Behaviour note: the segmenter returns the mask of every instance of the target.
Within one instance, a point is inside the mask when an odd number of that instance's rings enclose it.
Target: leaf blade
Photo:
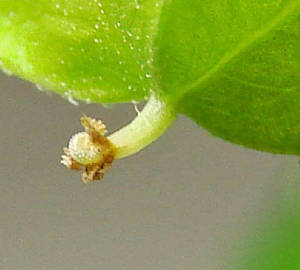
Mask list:
[[[123,0],[113,1],[87,1],[83,0],[65,1],[32,1],[24,0],[16,2],[5,0],[0,2],[0,58],[7,69],[42,86],[62,94],[70,94],[75,98],[97,102],[121,102],[135,100],[143,100],[150,95],[150,89],[154,89],[154,83],[152,79],[152,41],[156,31],[156,21],[160,12],[160,5],[154,5],[154,0],[128,2]]]
[[[299,28],[299,3],[295,1],[285,1],[281,7],[279,1],[256,1],[246,2],[246,6],[254,3],[263,11],[267,13],[263,19],[260,12],[255,21],[255,10],[246,8],[250,14],[251,19],[236,9],[236,19],[241,21],[239,25],[243,25],[248,21],[248,28],[232,33],[228,33],[229,39],[225,41],[226,31],[231,30],[226,25],[234,21],[232,13],[227,14],[224,9],[222,14],[207,13],[205,18],[209,22],[196,26],[197,19],[194,15],[206,8],[202,5],[212,5],[223,1],[198,2],[187,5],[194,16],[186,12],[180,12],[180,5],[184,2],[176,1],[168,6],[162,16],[171,16],[167,19],[162,17],[162,29],[157,40],[160,48],[155,59],[158,74],[157,77],[161,86],[172,102],[176,103],[180,112],[190,117],[213,134],[235,143],[259,150],[277,153],[299,154],[300,120],[300,88],[299,47],[300,43]],[[214,28],[209,28],[214,18],[219,16],[223,20],[223,24],[218,23]],[[190,40],[189,48],[184,47],[184,42],[173,45],[180,35],[184,41]],[[170,21],[171,17],[175,20],[171,30],[166,23]],[[275,8],[272,12],[263,6],[269,3]],[[203,43],[215,45],[211,48],[200,48]],[[287,39],[287,42],[278,42],[282,39]],[[171,31],[165,38],[166,30]],[[235,82],[227,77],[235,78]],[[238,0],[233,2],[243,4]]]

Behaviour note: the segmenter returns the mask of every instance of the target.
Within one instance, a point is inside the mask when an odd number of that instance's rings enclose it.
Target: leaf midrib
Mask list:
[[[192,90],[197,88],[206,81],[210,79],[232,60],[235,57],[241,53],[249,47],[255,42],[267,34],[275,27],[283,21],[289,15],[293,13],[296,9],[300,7],[300,2],[297,0],[291,0],[280,13],[262,28],[256,31],[251,33],[251,36],[249,36],[243,40],[235,47],[229,52],[222,57],[217,64],[216,64],[202,76],[192,83],[186,87],[180,93],[179,99],[188,92],[192,91]]]

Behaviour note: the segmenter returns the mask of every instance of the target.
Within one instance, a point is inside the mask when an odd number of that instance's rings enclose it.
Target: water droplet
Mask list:
[[[8,70],[9,69],[2,68],[2,70],[6,75],[11,76],[13,74],[12,71]]]
[[[146,61],[148,65],[151,65],[153,61],[153,59],[149,59]]]
[[[152,77],[151,74],[147,73],[148,74],[145,74],[146,79],[147,78],[151,78]]]
[[[80,105],[79,104],[74,98],[73,100],[72,94],[72,90],[68,89],[70,90],[68,90],[65,92],[64,93],[65,96],[70,103],[76,106]]]
[[[136,9],[140,9],[140,3],[139,5],[138,0],[135,0],[135,7]]]
[[[130,43],[129,46],[130,50],[134,50],[134,48],[133,44]]]
[[[38,90],[40,91],[44,91],[44,89],[39,85],[37,84],[35,85]]]

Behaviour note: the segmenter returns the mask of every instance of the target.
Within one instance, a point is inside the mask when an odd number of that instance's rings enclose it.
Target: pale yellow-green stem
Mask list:
[[[122,158],[133,154],[139,151],[157,139],[161,135],[165,132],[165,131],[175,119],[175,114],[171,106],[163,102],[158,99],[153,95],[149,100],[143,109],[132,122],[127,125],[111,135],[107,138],[116,146],[116,151],[115,158]]]

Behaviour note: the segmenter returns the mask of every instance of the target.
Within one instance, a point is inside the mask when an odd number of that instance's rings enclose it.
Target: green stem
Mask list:
[[[176,115],[173,110],[171,106],[158,99],[153,95],[143,109],[131,123],[109,136],[108,138],[116,147],[115,159],[123,158],[127,156],[131,155],[139,151],[148,145],[162,135],[175,119]]]

